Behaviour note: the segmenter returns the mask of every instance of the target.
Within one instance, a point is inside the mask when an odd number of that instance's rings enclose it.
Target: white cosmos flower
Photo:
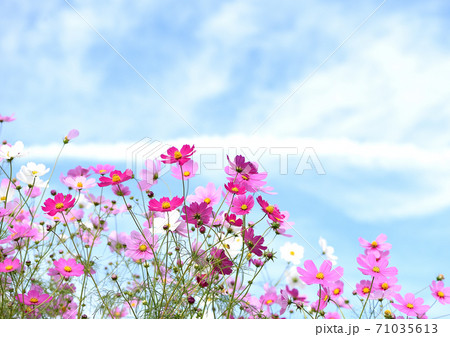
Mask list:
[[[175,210],[167,212],[162,213],[164,217],[157,217],[153,218],[153,223],[154,231],[155,234],[161,234],[167,232],[164,228],[164,226],[168,225],[168,231],[175,231],[180,224],[181,224],[180,213],[179,211],[175,209]],[[153,229],[150,228],[151,233]]]
[[[0,158],[11,160],[15,158],[20,157],[24,155],[24,145],[22,141],[18,141],[13,145],[4,145],[0,146]]]
[[[286,279],[286,283],[288,284],[290,288],[293,288],[302,289],[306,287],[306,285],[301,279],[296,266],[293,266],[285,272]]]
[[[280,249],[281,253],[281,258],[288,262],[290,262],[296,265],[300,264],[300,262],[304,255],[304,248],[301,246],[295,243],[287,242],[287,243],[283,245]]]
[[[242,250],[243,240],[242,236],[237,236],[231,235],[225,236],[221,235],[217,240],[215,246],[219,248],[220,249],[224,249],[227,254],[232,258],[236,257]]]
[[[14,198],[15,192],[15,186],[6,178],[2,180],[0,187],[0,200],[1,202],[8,201],[8,202],[12,200]]]
[[[80,194],[78,200],[77,204],[79,208],[88,209],[92,208],[93,204],[90,201],[85,195],[86,194]]]
[[[45,167],[45,165],[41,164],[36,164],[33,162],[28,162],[26,166],[22,166],[20,171],[18,172],[16,176],[18,180],[28,185],[33,185],[40,188],[44,188],[47,185],[48,181],[44,181],[39,178],[40,177],[47,173],[50,169]]]
[[[334,266],[335,264],[336,266],[338,257],[334,255],[334,247],[330,246],[327,245],[327,241],[324,238],[320,237],[319,240],[319,244],[321,248],[322,252],[322,254],[326,256],[328,260],[330,260],[331,261]]]

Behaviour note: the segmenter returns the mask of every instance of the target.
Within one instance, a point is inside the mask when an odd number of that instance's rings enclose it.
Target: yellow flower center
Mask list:
[[[104,169],[100,169],[99,172],[101,174],[103,174],[107,171]]]
[[[273,303],[273,300],[268,300],[267,299],[266,304],[270,304]]]
[[[248,208],[249,207],[245,204],[244,203],[241,207],[242,210],[247,210]]]
[[[392,314],[390,310],[387,310],[383,313],[387,316],[391,316],[391,314]]]
[[[378,266],[374,266],[376,267],[373,267],[372,271],[378,273],[380,272],[380,268]]]
[[[178,160],[178,159],[182,158],[182,154],[178,151],[177,150],[174,154],[174,158]]]
[[[443,292],[441,291],[440,290],[437,294],[440,298],[444,298],[445,296]]]
[[[139,250],[142,252],[145,252],[147,250],[147,246],[143,244],[139,246]]]
[[[338,288],[334,289],[333,293],[336,295],[339,295],[340,294],[340,290],[341,289]]]
[[[5,270],[9,270],[8,271],[13,269],[13,266],[9,265],[8,264],[5,268]]]
[[[72,269],[70,266],[65,266],[64,268],[64,272],[65,271],[69,273],[73,270]]]
[[[270,205],[266,207],[265,210],[270,214],[272,214],[274,211],[274,207]]]
[[[295,252],[294,251],[290,251],[290,255],[293,256],[295,255]]]
[[[34,175],[35,175],[39,172],[37,171],[32,171],[31,173]],[[31,300],[30,299],[30,301],[31,301]]]
[[[233,193],[234,191],[235,193],[239,191],[240,190],[236,187],[234,187],[231,189]]]
[[[204,201],[205,202],[208,204],[212,201],[211,200],[210,198],[205,198]]]
[[[329,298],[328,295],[325,295],[324,300],[325,303],[328,299]]]
[[[114,182],[118,182],[122,180],[121,179],[119,175],[115,174],[114,174],[112,178],[113,183]]]
[[[83,183],[82,182],[78,182],[77,185],[78,188],[83,188]]]
[[[56,209],[62,209],[64,206],[64,204],[62,203],[57,203],[55,206]]]
[[[363,288],[363,293],[366,294],[368,294],[370,292],[370,288],[366,287]]]
[[[38,303],[39,302],[37,298],[32,297],[30,300],[31,303]]]
[[[169,202],[166,201],[162,203],[162,208],[165,209],[169,209],[171,206]]]
[[[386,282],[384,282],[381,286],[383,290],[387,290],[389,287],[388,283]]]
[[[190,172],[189,171],[185,171],[183,174],[185,177],[190,176]]]
[[[246,176],[243,176],[241,177],[245,180],[249,180],[250,179]]]
[[[121,315],[121,312],[115,312],[115,315],[118,319]]]
[[[6,196],[2,196],[0,199],[1,201],[5,201],[6,200]]]
[[[371,244],[373,248],[376,248],[378,245],[379,244],[375,241],[374,240]]]
[[[409,302],[406,306],[407,308],[412,309],[414,308],[414,305],[410,303]]]
[[[320,272],[316,274],[316,278],[319,279],[324,279],[324,274],[321,272]]]

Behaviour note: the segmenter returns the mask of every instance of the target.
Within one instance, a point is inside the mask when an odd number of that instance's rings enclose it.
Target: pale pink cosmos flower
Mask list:
[[[159,178],[159,176],[161,169],[161,161],[157,159],[154,160],[148,159],[145,164],[146,165],[146,169],[141,170],[139,174],[141,181],[139,181],[138,186],[141,190],[146,190],[157,183]]]
[[[62,258],[61,258],[57,261],[52,261],[55,266],[56,271],[60,273],[61,275],[65,277],[69,277],[73,276],[78,277],[84,274],[84,267],[82,264],[78,264],[75,259],[72,258],[67,260]]]
[[[127,316],[128,314],[128,310],[127,306],[123,305],[122,308],[117,307],[113,309],[109,316],[114,319],[119,319]]]
[[[79,131],[77,129],[73,129],[71,130],[70,130],[68,134],[67,134],[63,140],[64,144],[70,143],[69,142],[69,141],[78,137],[79,135]]]
[[[183,166],[172,166],[171,168],[172,176],[180,180],[185,180],[193,178],[196,174],[198,170],[198,163],[194,162],[191,158],[189,160],[185,162]]]
[[[395,277],[392,277],[388,278],[379,278],[374,281],[373,290],[374,288],[374,296],[377,298],[382,298],[390,300],[394,294],[400,291],[402,287],[401,286],[401,285],[396,284],[397,282],[397,278]]]
[[[109,234],[108,239],[108,244],[111,251],[111,252],[115,252],[120,253],[124,250],[127,243],[129,239],[130,239],[128,234],[124,232],[117,233],[116,231],[113,231]]]
[[[105,175],[111,173],[115,168],[115,166],[107,164],[103,165],[99,164],[95,167],[91,165],[89,169],[100,175]]]
[[[444,282],[442,281],[433,281],[431,286],[430,287],[431,293],[432,291],[432,296],[442,304],[450,304],[450,287],[444,287]]]
[[[96,186],[96,180],[93,178],[88,179],[84,176],[77,176],[75,177],[69,176],[64,179],[64,184],[68,187],[72,188],[79,191],[88,189]]]
[[[12,115],[8,116],[6,116],[0,115],[0,123],[7,122],[11,122],[15,120],[14,116],[15,114],[13,113]]]
[[[216,189],[214,183],[210,182],[211,183],[208,183],[206,187],[204,187],[200,186],[195,189],[195,195],[190,195],[186,198],[188,203],[197,202],[199,203],[204,202],[211,206],[218,204],[221,199],[221,194],[222,190],[221,187],[220,187]]]
[[[361,280],[360,282],[356,284],[356,291],[358,295],[364,298],[368,298],[367,297],[370,293],[370,299],[376,299],[377,297],[375,296],[373,291],[374,291],[372,282],[368,280]]]
[[[365,254],[374,254],[376,258],[379,258],[382,252],[388,250],[392,249],[392,245],[388,243],[386,243],[387,237],[385,234],[380,234],[376,239],[371,242],[368,241],[360,237],[359,240],[360,244],[364,249],[365,247]]]
[[[13,259],[7,258],[2,262],[0,262],[0,273],[7,273],[12,272],[20,268],[21,266],[21,264],[19,260],[17,259]]]
[[[338,312],[329,312],[325,314],[324,318],[327,319],[341,319],[341,318]]]
[[[140,232],[132,231],[128,240],[126,244],[127,245],[125,255],[131,258],[135,261],[152,259],[154,256],[154,252],[158,246],[158,236],[156,235],[152,236],[152,234],[149,229],[145,228],[143,230],[144,237]]]
[[[41,304],[50,302],[53,298],[50,295],[43,293],[41,288],[39,287],[35,287],[35,288],[30,290],[27,294],[19,294],[15,297],[19,302],[29,306],[36,305],[41,305]]]

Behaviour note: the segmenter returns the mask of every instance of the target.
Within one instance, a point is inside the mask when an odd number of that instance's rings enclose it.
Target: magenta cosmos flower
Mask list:
[[[269,219],[273,221],[280,222],[284,219],[284,215],[282,215],[280,211],[276,205],[270,205],[267,201],[263,200],[261,196],[257,197],[257,200],[262,209],[264,213],[268,215]]]
[[[404,298],[399,294],[394,295],[395,300],[401,304],[394,303],[391,305],[408,316],[412,316],[412,317],[416,316],[420,318],[429,310],[430,306],[426,305],[423,305],[424,299],[419,297],[416,299],[413,293],[407,293]]]
[[[59,272],[62,276],[69,277],[74,276],[78,277],[84,274],[84,267],[82,264],[78,264],[74,258],[70,259],[66,260],[66,259],[61,258],[57,261],[52,261],[55,266],[56,271]]]
[[[65,211],[68,209],[73,207],[75,203],[75,198],[72,197],[72,195],[68,194],[65,196],[61,193],[57,193],[54,199],[49,198],[44,202],[44,206],[42,206],[42,210],[50,216],[53,216],[57,214]]]
[[[19,260],[18,259],[14,259],[12,260],[8,258],[1,262],[0,265],[0,272],[7,273],[14,271],[21,267],[21,264]]]
[[[122,173],[121,171],[117,170],[110,172],[110,177],[105,177],[103,176],[98,179],[102,182],[97,184],[99,187],[103,187],[113,185],[117,185],[126,181],[132,178],[133,178],[133,173],[131,169],[127,169]]]
[[[195,224],[196,227],[201,225],[208,224],[212,213],[212,207],[208,206],[209,205],[205,202],[198,203],[194,202],[188,207],[183,208],[186,214],[180,216],[188,223]]]
[[[149,210],[151,211],[164,212],[168,212],[173,210],[177,208],[183,204],[184,198],[184,197],[178,198],[180,197],[175,196],[174,198],[170,199],[168,197],[164,197],[162,198],[158,201],[155,199],[151,199],[149,202]]]
[[[385,278],[395,276],[397,275],[398,271],[396,267],[388,267],[389,261],[385,258],[380,258],[377,262],[377,259],[374,254],[362,255],[358,256],[357,261],[359,265],[364,268],[357,268],[365,275],[369,275],[376,278],[383,277]]]
[[[364,249],[365,247],[365,253],[368,254],[374,254],[376,258],[380,257],[382,252],[386,250],[390,250],[392,248],[392,244],[386,243],[387,237],[385,234],[380,234],[374,241],[370,242],[360,237],[359,240],[360,244]]]
[[[196,147],[194,146],[190,146],[186,144],[187,145],[183,145],[181,149],[179,151],[176,147],[172,147],[167,150],[167,155],[163,154],[161,154],[162,162],[166,164],[170,164],[178,162],[181,165],[185,164],[195,152],[194,148]]]
[[[221,274],[225,274],[228,275],[232,273],[232,270],[233,262],[228,258],[223,249],[219,249],[215,247],[213,247],[211,251],[212,260],[211,263],[213,268],[213,272]]]
[[[232,226],[241,227],[243,223],[243,220],[238,218],[237,217],[235,214],[230,214],[230,216],[227,212],[224,216],[224,219]]]
[[[253,253],[258,256],[262,256],[263,254],[263,250],[265,250],[268,248],[265,246],[263,246],[264,240],[265,239],[261,236],[256,236],[255,237],[253,228],[249,228],[245,230],[244,241],[247,246],[249,250],[249,253]]]
[[[27,294],[19,294],[15,297],[19,302],[29,306],[32,305],[41,305],[41,304],[50,302],[53,298],[49,295],[42,292],[36,289],[32,289],[34,290],[30,290]]]
[[[186,180],[195,177],[196,174],[198,170],[198,164],[192,160],[190,158],[189,160],[185,162],[183,166],[171,166],[172,176],[177,179],[182,180]]]
[[[444,288],[444,282],[440,281],[436,282],[437,281],[433,281],[431,286],[430,287],[431,293],[432,291],[432,296],[442,304],[450,304],[450,287],[448,287]]]
[[[158,236],[156,235],[153,236],[148,228],[143,229],[143,235],[136,231],[132,231],[126,243],[126,248],[125,255],[131,258],[135,261],[144,260],[148,260],[154,257],[154,250],[156,250],[158,246]]]
[[[304,264],[305,269],[298,267],[297,270],[300,275],[300,279],[309,285],[314,284],[318,284],[327,287],[331,283],[335,282],[342,277],[344,270],[342,267],[338,267],[332,270],[332,261],[326,260],[323,262],[318,270],[316,266],[312,260],[306,260]]]
[[[236,197],[235,197],[232,203],[231,209],[231,213],[232,212],[238,215],[242,215],[247,214],[250,212],[254,205],[254,200],[252,196],[250,195],[246,196],[244,195],[240,195]]]
[[[224,185],[224,186],[226,190],[233,194],[240,195],[244,194],[247,192],[246,188],[242,185],[238,183],[232,182],[230,182]]]
[[[232,176],[236,176],[240,174],[255,174],[257,173],[257,169],[253,163],[249,162],[246,161],[245,157],[241,155],[237,155],[234,159],[234,162],[230,161],[229,156],[227,156],[227,159],[230,165],[230,166],[225,167],[225,171],[228,175]]]

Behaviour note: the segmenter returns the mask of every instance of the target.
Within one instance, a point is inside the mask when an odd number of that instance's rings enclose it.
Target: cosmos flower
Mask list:
[[[297,271],[299,272],[302,281],[309,285],[312,284],[319,284],[326,287],[330,284],[339,280],[342,276],[344,271],[342,267],[338,267],[332,270],[332,264],[330,260],[325,260],[318,269],[312,260],[308,260],[304,262],[305,269],[297,266]]]
[[[151,199],[149,202],[149,210],[151,211],[164,212],[168,212],[173,210],[177,208],[183,204],[184,198],[184,197],[178,198],[180,197],[175,196],[174,198],[170,199],[167,197],[163,197],[158,201],[155,199]]]
[[[54,198],[55,199],[49,198],[44,202],[44,206],[42,206],[42,210],[46,213],[51,216],[53,216],[57,213],[61,213],[74,206],[75,202],[75,198],[72,197],[72,195],[68,194],[65,197],[62,193],[58,193]]]
[[[421,317],[429,310],[430,306],[426,305],[423,305],[424,299],[419,297],[417,299],[413,293],[407,293],[403,298],[400,294],[396,294],[392,297],[399,303],[392,303],[393,308],[394,307],[408,316],[415,317]]]
[[[117,185],[122,183],[132,178],[133,177],[133,173],[130,169],[126,169],[123,173],[121,171],[117,170],[110,172],[110,178],[103,176],[98,179],[102,182],[97,184],[99,187],[103,187],[113,185]]]
[[[300,264],[300,262],[304,255],[304,247],[301,246],[295,243],[287,242],[280,248],[281,256],[281,258],[288,262],[292,263],[292,264],[296,265]]]
[[[365,254],[374,254],[376,258],[379,258],[382,252],[386,250],[390,250],[392,246],[391,244],[387,243],[386,244],[387,236],[384,234],[380,234],[374,241],[370,242],[360,237],[359,240],[360,244],[364,249],[365,247]]]
[[[58,259],[60,260],[54,261],[53,262],[53,263],[57,272],[61,275],[65,277],[69,277],[73,276],[78,277],[84,274],[84,267],[82,264],[78,264],[75,259],[72,258],[67,260],[62,258]]]
[[[242,215],[247,214],[250,212],[254,205],[254,200],[252,196],[250,195],[246,196],[244,195],[240,195],[236,197],[235,197],[232,203],[231,210],[231,212],[235,213],[237,215]]]
[[[255,237],[253,228],[247,228],[245,231],[244,237],[244,241],[247,246],[249,250],[249,253],[253,253],[258,256],[262,256],[263,255],[263,251],[267,249],[267,247],[263,246],[264,240],[265,239],[261,236],[256,236]]]
[[[198,170],[198,163],[194,162],[194,161],[190,159],[184,163],[183,166],[173,166],[171,167],[172,175],[174,178],[181,180],[185,180],[193,178],[196,174]]]
[[[191,203],[193,202],[197,202],[199,203],[204,202],[211,206],[217,205],[221,198],[221,187],[220,187],[216,189],[214,183],[210,182],[211,183],[208,183],[206,187],[204,187],[200,186],[195,189],[194,195],[189,195],[187,198],[187,202]]]
[[[167,155],[165,154],[161,154],[162,162],[166,164],[179,163],[181,166],[186,163],[195,152],[194,147],[195,149],[195,146],[183,145],[181,149],[179,151],[176,147],[172,147],[167,150]]]
[[[432,296],[442,304],[450,304],[450,287],[444,287],[444,282],[442,281],[432,281],[432,283],[430,287],[431,293],[432,291]]]
[[[10,145],[6,144],[0,146],[0,158],[9,160],[13,160],[15,158],[21,157],[25,154],[24,151],[24,145],[22,141],[17,141],[14,145]]]
[[[19,260],[17,259],[13,259],[7,258],[2,262],[0,262],[0,272],[3,273],[8,273],[18,269],[21,267],[21,264]]]
[[[358,264],[364,268],[357,268],[365,275],[369,275],[376,278],[382,277],[386,278],[387,277],[396,276],[398,272],[397,267],[388,267],[389,261],[385,258],[381,258],[377,261],[375,254],[370,254],[368,255],[359,255],[357,259]]]

